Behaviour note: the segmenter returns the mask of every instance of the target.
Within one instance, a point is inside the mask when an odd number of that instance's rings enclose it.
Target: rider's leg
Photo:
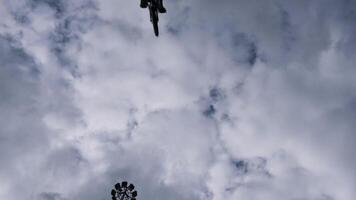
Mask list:
[[[140,7],[143,8],[147,8],[148,4],[147,0],[141,0]]]
[[[159,4],[159,12],[162,13],[166,13],[166,10],[164,6],[163,5],[163,0],[158,0]]]

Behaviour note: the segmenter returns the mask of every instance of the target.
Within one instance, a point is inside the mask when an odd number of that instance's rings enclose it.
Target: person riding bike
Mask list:
[[[158,11],[161,13],[166,13],[166,9],[163,5],[163,0],[158,0]],[[147,8],[148,4],[149,3],[147,2],[151,0],[141,0],[140,7],[143,8]]]

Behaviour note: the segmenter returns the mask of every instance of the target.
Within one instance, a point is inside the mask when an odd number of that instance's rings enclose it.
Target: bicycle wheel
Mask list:
[[[151,22],[153,23],[153,27],[155,35],[158,36],[159,36],[158,22],[156,21]]]

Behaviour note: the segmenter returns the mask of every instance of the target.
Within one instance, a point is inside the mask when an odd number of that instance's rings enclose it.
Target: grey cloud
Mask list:
[[[44,200],[64,200],[64,198],[62,198],[60,194],[56,193],[42,193],[39,195],[39,199]]]
[[[5,184],[4,189],[7,184],[17,185],[20,180],[24,181],[28,176],[25,172],[25,167],[33,168],[32,163],[41,159],[40,153],[47,150],[50,136],[45,133],[48,130],[42,121],[42,107],[38,102],[38,97],[40,94],[39,75],[34,62],[31,57],[22,49],[5,37],[1,36],[0,39],[1,64],[0,71],[1,82],[0,87],[0,108],[1,112],[0,117],[1,121],[0,136],[0,157],[2,165],[0,175],[2,178],[1,184]],[[13,197],[6,193],[2,198],[10,198],[19,197],[25,194],[15,194],[16,189],[12,187],[8,190],[14,192]],[[16,188],[24,191],[29,191],[29,188],[25,188],[21,185]]]
[[[337,199],[354,200],[355,172],[355,98],[354,37],[355,2],[346,0],[337,1],[284,1],[278,0],[256,1],[209,0],[199,1],[166,1],[168,13],[161,16],[160,25],[162,35],[154,39],[147,11],[139,8],[139,1],[77,1],[17,0],[1,2],[4,23],[0,28],[0,83],[0,135],[1,163],[5,163],[0,170],[0,198],[9,199],[79,200],[109,199],[112,186],[119,180],[127,180],[135,184],[141,199],[285,199],[326,200]]]
[[[56,132],[50,129],[45,122],[49,115],[56,116],[61,115],[69,121],[74,120],[79,117],[73,109],[68,109],[70,100],[67,96],[69,93],[62,76],[62,82],[58,79],[52,83],[47,76],[47,71],[34,55],[31,49],[27,49],[25,38],[5,32],[9,29],[2,29],[0,40],[1,63],[0,72],[1,79],[0,90],[0,108],[1,112],[0,116],[1,120],[0,136],[1,160],[2,166],[0,172],[1,179],[0,184],[2,188],[0,194],[1,198],[12,199],[23,199],[40,198],[39,195],[47,190],[57,190],[61,192],[62,186],[55,189],[50,189],[50,185],[55,183],[55,180],[51,180],[53,174],[47,172],[54,168],[63,171],[67,165],[59,166],[45,165],[47,159],[56,154],[51,154],[52,150],[56,149],[53,144],[61,143],[57,136]],[[59,163],[62,158],[57,156],[57,160]],[[51,90],[58,92],[54,95]],[[73,117],[69,117],[73,112]]]
[[[61,16],[65,11],[67,6],[63,0],[33,0],[29,2],[31,6],[32,5],[34,7],[42,4],[47,6],[54,10],[57,17]]]

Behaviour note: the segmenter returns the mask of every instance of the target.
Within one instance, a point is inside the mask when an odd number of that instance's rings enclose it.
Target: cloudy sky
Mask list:
[[[141,200],[356,200],[356,191],[356,0],[165,0],[167,14],[160,16],[160,38],[154,36],[147,10],[139,8],[139,0],[0,0],[0,200],[109,200],[112,186],[119,181],[126,180],[135,184]]]

